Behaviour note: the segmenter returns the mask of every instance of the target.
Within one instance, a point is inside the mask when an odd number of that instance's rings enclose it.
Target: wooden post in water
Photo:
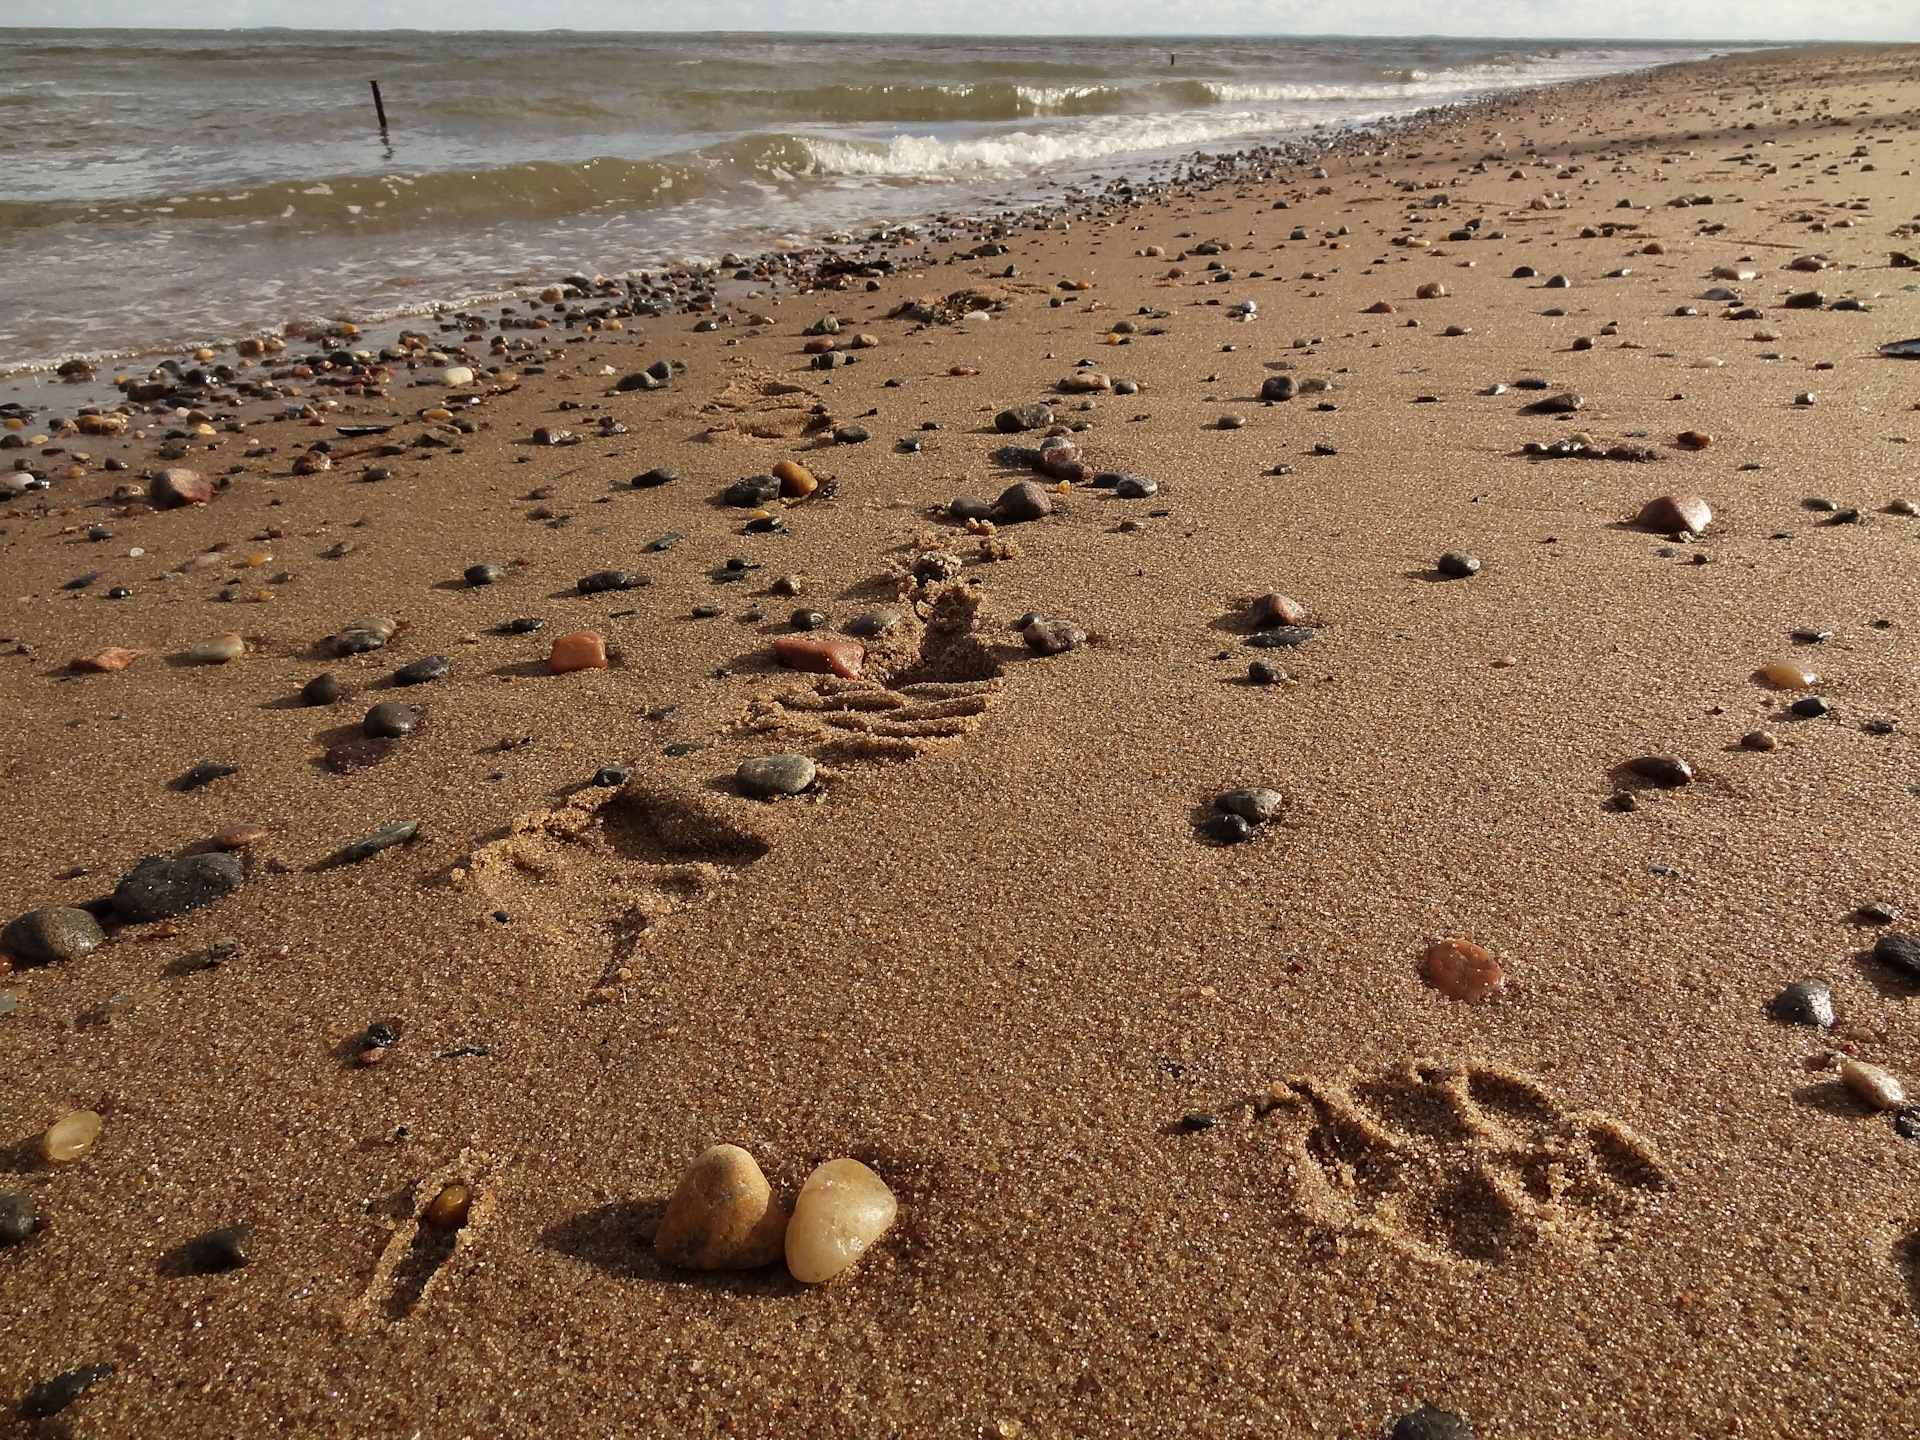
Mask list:
[[[373,79],[370,83],[380,132],[384,141],[388,137],[388,123],[384,108],[379,82]]]

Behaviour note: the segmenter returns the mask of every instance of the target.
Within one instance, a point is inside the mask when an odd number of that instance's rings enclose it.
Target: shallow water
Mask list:
[[[1066,39],[727,35],[24,31],[12,31],[0,85],[0,370],[80,354],[148,353],[315,317],[365,318],[417,310],[576,270],[602,274],[933,212],[1032,199],[1045,185],[1313,131],[1376,120],[1497,90],[1635,69],[1726,50],[1699,45],[1421,39]],[[382,140],[368,89],[380,80],[391,127]]]

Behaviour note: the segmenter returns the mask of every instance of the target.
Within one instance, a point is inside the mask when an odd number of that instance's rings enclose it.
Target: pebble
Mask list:
[[[1216,428],[1223,430],[1230,430],[1242,428],[1247,424],[1247,418],[1243,415],[1236,413],[1228,413],[1220,416],[1216,422]]]
[[[418,818],[405,820],[383,828],[342,848],[338,858],[347,863],[359,863],[384,850],[411,840],[417,832],[421,822]]]
[[[1841,1066],[1840,1077],[1850,1090],[1870,1106],[1879,1110],[1896,1110],[1907,1104],[1904,1088],[1896,1077],[1881,1067],[1855,1059],[1849,1059]]]
[[[1782,1023],[1828,1028],[1836,1022],[1832,988],[1824,980],[1809,978],[1792,983],[1776,997],[1770,1006],[1774,1017]]]
[[[1210,838],[1224,845],[1234,845],[1245,841],[1252,837],[1252,826],[1244,816],[1232,813],[1210,815],[1201,825],[1202,832]]]
[[[206,664],[225,664],[245,654],[245,642],[241,636],[232,632],[223,632],[197,642],[187,650],[187,658],[194,662]]]
[[[169,468],[161,471],[155,476],[150,486],[151,503],[158,509],[169,509],[210,502],[215,493],[213,484],[199,472],[182,468]]]
[[[998,431],[1009,434],[1045,429],[1054,425],[1054,412],[1046,404],[1034,403],[1011,407],[998,413],[995,418],[995,425]]]
[[[1902,974],[1910,980],[1920,981],[1920,936],[1903,933],[1889,933],[1878,938],[1873,951],[1875,959]]]
[[[1677,443],[1683,448],[1699,450],[1712,447],[1713,437],[1705,432],[1694,430],[1688,430],[1680,433],[1677,437]]]
[[[0,1193],[0,1247],[21,1243],[31,1237],[38,1225],[38,1211],[31,1197],[21,1191]]]
[[[1036,520],[1051,514],[1053,510],[1052,498],[1044,487],[1032,481],[1023,481],[1008,487],[1000,496],[994,512],[1007,521],[1016,522]]]
[[[604,637],[594,631],[581,631],[557,637],[552,644],[549,657],[550,668],[556,674],[588,669],[605,668],[608,664]]]
[[[773,466],[772,473],[780,482],[780,494],[789,498],[801,498],[813,493],[819,488],[819,481],[807,468],[790,459],[783,459]]]
[[[1269,377],[1263,382],[1260,393],[1260,400],[1270,402],[1283,402],[1292,400],[1298,392],[1298,386],[1294,376],[1282,374]]]
[[[1440,556],[1437,567],[1442,575],[1452,578],[1468,578],[1478,573],[1482,567],[1479,558],[1467,553],[1456,551],[1448,551]]]
[[[963,521],[988,519],[994,513],[992,503],[978,497],[968,496],[958,496],[947,505],[947,513],[951,518]]]
[[[44,965],[76,960],[90,953],[104,943],[105,937],[97,919],[90,912],[70,907],[44,907],[19,916],[0,931],[0,952],[22,965]]]
[[[1247,639],[1246,644],[1255,648],[1294,648],[1313,640],[1318,632],[1310,627],[1298,626],[1288,626],[1265,630],[1255,634]]]
[[[1795,716],[1802,718],[1818,718],[1829,713],[1832,707],[1829,701],[1817,696],[1810,696],[1794,702],[1790,709]]]
[[[429,1227],[443,1231],[455,1231],[465,1226],[470,1216],[473,1197],[470,1188],[463,1183],[455,1182],[442,1187],[421,1211],[420,1220]]]
[[[631,484],[633,488],[654,488],[675,482],[679,479],[679,472],[674,467],[658,467],[633,477]]]
[[[959,556],[944,550],[932,550],[917,556],[913,564],[912,573],[916,581],[924,584],[937,583],[949,580],[958,575],[964,566]]]
[[[328,706],[343,698],[347,692],[347,685],[336,672],[324,672],[306,683],[299,693],[303,703],[309,706]]]
[[[430,682],[445,677],[451,670],[451,659],[443,655],[429,655],[408,664],[395,671],[391,678],[393,684],[404,687]]]
[[[80,1158],[97,1142],[102,1129],[102,1117],[95,1111],[82,1109],[69,1112],[46,1130],[41,1138],[41,1150],[48,1162],[69,1163]]]
[[[269,832],[264,826],[243,823],[223,828],[212,837],[213,843],[225,850],[241,850],[266,839]]]
[[[864,638],[872,638],[889,633],[900,621],[903,615],[900,610],[889,607],[864,613],[850,620],[845,627],[848,634]]]
[[[523,616],[507,621],[499,627],[501,633],[513,635],[521,635],[533,633],[543,628],[545,622],[541,617]]]
[[[811,631],[823,628],[827,623],[827,618],[822,612],[806,608],[794,610],[789,618],[789,623],[796,631]]]
[[[367,653],[384,647],[397,631],[397,622],[386,616],[370,616],[357,620],[342,628],[333,638],[333,646],[338,653],[345,654]]]
[[[1629,768],[1634,774],[1667,788],[1675,788],[1692,783],[1695,777],[1693,767],[1683,760],[1668,756],[1643,756],[1631,762]]]
[[[248,1249],[253,1227],[246,1224],[236,1224],[209,1230],[189,1241],[184,1248],[184,1257],[187,1265],[195,1273],[205,1275],[225,1273],[242,1268],[249,1262]]]
[[[1797,665],[1787,662],[1776,662],[1766,666],[1761,670],[1762,677],[1775,686],[1786,689],[1805,690],[1813,688],[1819,678],[1816,673]]]
[[[1877,925],[1890,924],[1900,918],[1901,912],[1898,908],[1879,901],[1870,901],[1859,906],[1854,914],[1862,924]]]
[[[810,634],[778,636],[773,644],[776,661],[786,668],[805,672],[829,674],[848,679],[859,678],[865,663],[865,647],[857,641]]]
[[[184,793],[199,789],[219,779],[238,773],[240,766],[221,762],[206,761],[192,767],[172,783],[177,791]]]
[[[172,859],[157,855],[147,857],[119,882],[112,897],[114,912],[125,923],[140,924],[170,919],[204,906],[243,887],[246,876],[241,860],[232,854],[199,853]]]
[[[582,595],[628,589],[632,583],[632,577],[625,570],[609,568],[590,573],[577,580],[576,587]]]
[[[1149,478],[1124,473],[1115,483],[1114,490],[1116,497],[1123,499],[1140,499],[1152,497],[1158,493],[1159,487],[1156,481]]]
[[[1553,288],[1558,289],[1571,288],[1572,283],[1568,277],[1562,274],[1557,274],[1546,280],[1544,288]]]
[[[1502,990],[1505,984],[1504,972],[1491,953],[1479,946],[1459,939],[1443,939],[1430,946],[1425,955],[1425,974],[1431,985],[1450,998],[1475,1003]]]
[[[475,587],[492,585],[504,577],[505,571],[501,565],[490,563],[479,563],[467,567],[463,574],[468,584]]]
[[[1277,592],[1271,592],[1256,599],[1250,608],[1249,617],[1254,626],[1263,629],[1279,626],[1301,626],[1306,618],[1305,610],[1296,600]]]
[[[1778,738],[1770,731],[1762,729],[1750,732],[1742,737],[1741,744],[1744,748],[1761,752],[1770,752],[1778,748]]]
[[[784,1248],[789,1270],[803,1284],[819,1284],[851,1268],[894,1223],[899,1209],[894,1195],[877,1173],[853,1159],[836,1159],[819,1166],[808,1177],[798,1197],[785,1235]]]
[[[1456,1414],[1423,1404],[1418,1409],[1402,1414],[1395,1420],[1389,1440],[1474,1440],[1475,1432],[1470,1422]]]
[[[1248,682],[1257,685],[1271,685],[1279,683],[1286,678],[1285,672],[1268,661],[1257,660],[1250,663],[1248,669]]]
[[[1586,402],[1583,397],[1574,392],[1567,391],[1533,403],[1523,408],[1533,413],[1554,414],[1574,413],[1583,408]],[[1532,388],[1524,381],[1516,382],[1526,388]]]
[[[722,1143],[703,1152],[681,1174],[652,1242],[656,1255],[667,1264],[698,1270],[747,1269],[770,1264],[782,1257],[789,1215],[773,1195],[769,1183],[752,1155],[741,1147]]]
[[[1067,621],[1038,618],[1022,628],[1021,633],[1029,649],[1040,655],[1057,655],[1081,648],[1088,642],[1088,635],[1083,629]]]
[[[361,726],[363,735],[375,738],[396,738],[412,732],[420,723],[421,715],[418,710],[401,702],[388,700],[377,703],[366,712]]]
[[[1424,299],[1445,298],[1448,294],[1447,288],[1441,282],[1429,281],[1419,285],[1415,292],[1416,298]]]
[[[1669,494],[1656,497],[1645,504],[1634,522],[1642,528],[1665,534],[1687,531],[1697,534],[1703,533],[1712,522],[1712,511],[1703,497],[1691,494]]]
[[[1262,787],[1250,787],[1231,790],[1220,795],[1215,802],[1217,807],[1224,812],[1239,816],[1254,824],[1264,823],[1272,818],[1282,804],[1282,797],[1278,791]]]
[[[735,779],[741,793],[754,798],[771,799],[779,796],[799,794],[813,784],[817,775],[817,767],[809,757],[797,754],[778,754],[747,759],[736,768]]]
[[[588,783],[591,788],[616,788],[625,784],[631,774],[627,767],[611,766],[601,766],[594,774]]]
[[[722,492],[722,502],[730,507],[751,509],[776,498],[780,495],[781,482],[772,475],[757,475],[744,478]]]

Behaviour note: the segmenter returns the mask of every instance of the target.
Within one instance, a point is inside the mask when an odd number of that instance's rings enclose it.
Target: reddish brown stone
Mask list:
[[[786,668],[815,673],[831,674],[843,678],[856,678],[862,673],[865,657],[865,647],[857,641],[810,634],[779,636],[774,643],[775,658]]]
[[[151,498],[159,508],[168,509],[210,502],[215,492],[212,483],[198,472],[183,468],[170,468],[162,471],[152,481],[150,489]]]
[[[1684,448],[1698,450],[1708,448],[1714,443],[1712,435],[1696,430],[1691,430],[1678,434],[1677,443]]]
[[[1383,299],[1368,307],[1364,313],[1373,314],[1390,314],[1395,313],[1395,308],[1387,301]]]
[[[550,666],[556,674],[592,668],[607,668],[607,658],[604,638],[598,632],[584,631],[561,636],[554,640],[550,653]]]
[[[1662,533],[1668,533],[1686,530],[1698,534],[1704,532],[1713,519],[1711,509],[1702,496],[1689,494],[1670,494],[1656,497],[1648,502],[1639,513],[1636,522],[1641,527]]]
[[[108,647],[94,655],[85,657],[75,657],[69,661],[69,669],[99,672],[112,672],[124,669],[136,659],[150,652],[145,649],[132,649],[120,647]]]
[[[1300,603],[1290,597],[1274,592],[1262,596],[1253,603],[1250,613],[1253,624],[1258,628],[1264,629],[1280,626],[1299,626],[1305,623],[1306,613]]]
[[[1442,939],[1430,946],[1425,955],[1425,972],[1430,983],[1449,998],[1476,1003],[1502,990],[1505,983],[1504,973],[1491,953],[1479,946],[1457,939]]]
[[[221,848],[229,851],[242,849],[264,840],[270,832],[264,827],[252,824],[239,824],[222,829],[213,836],[213,843]]]

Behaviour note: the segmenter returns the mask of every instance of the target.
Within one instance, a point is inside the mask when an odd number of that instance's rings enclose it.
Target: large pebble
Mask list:
[[[187,658],[197,663],[208,664],[225,664],[245,654],[245,642],[241,636],[232,632],[223,632],[197,642],[187,650]]]
[[[1899,1109],[1907,1103],[1904,1088],[1896,1077],[1881,1067],[1855,1059],[1849,1059],[1841,1067],[1841,1079],[1856,1095],[1875,1109],[1886,1110]]]
[[[1298,391],[1297,381],[1293,376],[1282,374],[1268,377],[1263,382],[1260,392],[1261,400],[1271,402],[1284,402],[1293,399]]]
[[[182,468],[171,468],[160,471],[150,486],[151,499],[156,508],[169,509],[210,502],[215,492],[213,484],[199,472]]]
[[[0,952],[25,965],[44,965],[80,959],[104,943],[104,933],[96,918],[90,912],[70,907],[46,907],[29,912],[13,920],[0,935]]]
[[[723,1144],[710,1148],[697,1157],[679,1179],[653,1241],[656,1254],[667,1263],[687,1268],[706,1270],[752,1268],[773,1263],[782,1255],[789,1215],[772,1195],[771,1187],[751,1154],[737,1145]]]
[[[1889,933],[1879,937],[1872,952],[1878,961],[1898,971],[1911,980],[1920,981],[1920,936],[1904,933]]]
[[[1458,939],[1442,939],[1430,946],[1425,955],[1425,973],[1431,984],[1450,998],[1470,1002],[1477,1002],[1501,991],[1505,985],[1504,972],[1492,954],[1480,946]]]
[[[1441,574],[1450,578],[1467,578],[1480,573],[1481,561],[1475,556],[1464,552],[1448,551],[1440,556],[1437,567]]]
[[[363,719],[362,731],[365,736],[379,738],[394,738],[408,734],[419,725],[420,711],[396,701],[383,701],[370,708]]]
[[[1218,797],[1216,804],[1220,810],[1236,815],[1256,824],[1270,820],[1282,804],[1282,797],[1277,791],[1263,787],[1247,787],[1228,791]]]
[[[1689,763],[1676,757],[1651,755],[1638,758],[1630,763],[1629,768],[1634,774],[1667,788],[1676,788],[1692,783],[1695,777],[1695,771]]]
[[[736,770],[736,782],[742,793],[754,798],[770,799],[778,796],[799,794],[813,784],[818,770],[811,758],[797,754],[777,754],[750,759],[741,763]]]
[[[1712,511],[1703,497],[1691,494],[1669,494],[1656,497],[1645,504],[1637,515],[1636,524],[1642,528],[1661,533],[1672,533],[1684,530],[1699,534],[1705,531],[1712,521]]]
[[[893,1193],[875,1172],[852,1158],[823,1163],[808,1177],[797,1200],[785,1237],[785,1255],[793,1277],[805,1284],[819,1284],[851,1268],[892,1225],[899,1209]]]
[[[858,641],[811,634],[780,636],[774,642],[775,659],[784,667],[805,672],[831,674],[845,679],[859,678],[865,663],[865,647]]]
[[[607,657],[604,638],[598,632],[582,631],[557,637],[552,644],[549,659],[550,668],[557,674],[593,668],[607,668]]]
[[[1036,482],[1023,481],[1009,487],[1000,495],[996,508],[997,513],[1007,521],[1014,522],[1037,520],[1053,513],[1053,502],[1047,490]]]
[[[342,628],[333,638],[333,646],[338,653],[346,654],[366,653],[384,647],[397,631],[397,622],[387,616],[369,616],[357,620]]]
[[[1043,404],[1035,403],[1011,407],[999,413],[995,418],[996,428],[1003,433],[1015,433],[1048,428],[1054,424],[1054,414],[1050,407]]]
[[[241,888],[246,879],[243,864],[237,856],[225,853],[201,853],[170,859],[160,856],[147,857],[117,885],[112,898],[115,914],[127,923],[148,923],[172,918],[204,906]]]

